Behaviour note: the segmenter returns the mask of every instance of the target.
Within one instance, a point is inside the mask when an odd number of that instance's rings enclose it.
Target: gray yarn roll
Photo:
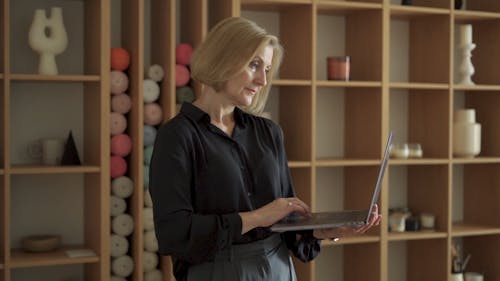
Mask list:
[[[157,252],[159,248],[157,239],[154,230],[150,230],[152,231],[145,231],[144,234],[144,250],[151,252]]]
[[[147,207],[143,209],[143,227],[144,231],[149,231],[154,229],[154,225],[153,210],[152,208]]]
[[[118,197],[122,198],[126,198],[130,197],[133,192],[133,182],[129,177],[125,176],[121,176],[116,178],[112,180],[111,187],[112,194]]]
[[[114,257],[119,257],[124,255],[128,252],[129,248],[129,244],[128,240],[124,237],[119,235],[113,234],[112,234],[110,238],[110,248],[111,256]]]
[[[143,271],[145,272],[149,272],[157,268],[159,259],[157,254],[156,253],[144,251],[143,254]]]
[[[148,272],[145,272],[144,275],[144,281],[162,281],[162,273],[160,270],[156,269],[153,270]]]
[[[113,233],[123,236],[127,236],[131,234],[133,232],[134,224],[133,218],[128,214],[120,214],[112,219],[111,225]]]
[[[184,87],[180,87],[176,88],[176,103],[180,104],[184,102],[186,102],[190,103],[195,100],[195,95],[193,90],[191,87],[185,86]]]
[[[126,255],[113,259],[111,265],[111,269],[113,274],[120,277],[128,277],[133,272],[134,268],[134,264],[133,260],[130,256]]]
[[[126,209],[127,205],[125,200],[119,197],[112,195],[110,198],[110,212],[113,217],[124,213]]]

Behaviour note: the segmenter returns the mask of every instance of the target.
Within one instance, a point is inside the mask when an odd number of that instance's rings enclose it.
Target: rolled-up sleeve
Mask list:
[[[237,212],[225,214],[204,214],[196,213],[196,209],[193,205],[194,187],[196,180],[196,156],[193,151],[193,144],[188,132],[184,132],[182,127],[167,124],[159,129],[155,142],[153,155],[150,166],[150,191],[153,203],[153,210],[156,234],[159,246],[159,253],[163,255],[171,255],[191,263],[197,263],[212,259],[216,250],[225,248],[241,237],[242,222],[241,218]]]

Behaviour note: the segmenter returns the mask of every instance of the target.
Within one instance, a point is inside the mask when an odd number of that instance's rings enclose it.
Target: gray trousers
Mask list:
[[[188,271],[187,277],[187,281],[259,281],[263,280],[282,281],[295,281],[297,280],[293,264],[287,248],[284,242],[279,234],[274,234],[268,238],[248,244],[234,245],[229,249],[217,253],[214,261],[191,266]]]

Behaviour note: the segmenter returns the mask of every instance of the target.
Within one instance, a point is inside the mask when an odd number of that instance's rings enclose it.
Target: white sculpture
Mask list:
[[[475,85],[471,78],[471,77],[475,72],[475,70],[471,60],[471,52],[476,48],[476,44],[472,43],[472,25],[468,24],[459,26],[460,34],[460,43],[459,47],[461,50],[461,62],[459,66],[459,74],[460,72],[459,84],[466,85]]]
[[[67,34],[64,26],[62,14],[62,8],[58,7],[52,7],[50,18],[47,18],[45,11],[46,10],[40,9],[35,10],[33,21],[29,33],[29,43],[31,48],[35,51],[40,54],[39,69],[39,74],[56,75],[58,74],[57,65],[56,66],[55,56],[63,52],[66,48],[68,44]]]

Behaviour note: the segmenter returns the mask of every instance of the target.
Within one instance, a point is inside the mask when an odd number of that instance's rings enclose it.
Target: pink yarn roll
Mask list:
[[[176,62],[177,64],[188,65],[190,64],[191,54],[192,56],[193,49],[191,45],[186,43],[182,43],[176,46]]]
[[[115,178],[120,177],[125,175],[128,169],[128,167],[127,163],[124,158],[123,158],[119,156],[111,156],[110,163],[110,172],[111,178]]]
[[[124,115],[120,114],[121,113],[112,112],[110,115],[110,129],[111,135],[117,135],[122,133],[126,130],[127,126],[127,121]]]
[[[163,113],[161,107],[156,103],[149,103],[144,105],[144,123],[147,125],[155,126],[161,123],[163,119]]]
[[[110,92],[113,94],[117,94],[124,93],[128,88],[129,84],[129,80],[127,76],[124,72],[115,70],[110,72]]]
[[[189,82],[190,78],[190,73],[187,67],[183,65],[177,64],[175,70],[176,68],[176,73],[175,77],[176,81],[176,86],[179,87],[184,86]]]
[[[112,96],[111,101],[111,111],[116,113],[125,114],[129,112],[131,108],[131,101],[130,97],[126,94],[120,93],[122,94],[117,94]]]
[[[129,135],[125,134],[120,134],[113,136],[111,139],[111,151],[112,155],[121,156],[121,157],[125,157],[129,155],[132,149],[132,141]]]

